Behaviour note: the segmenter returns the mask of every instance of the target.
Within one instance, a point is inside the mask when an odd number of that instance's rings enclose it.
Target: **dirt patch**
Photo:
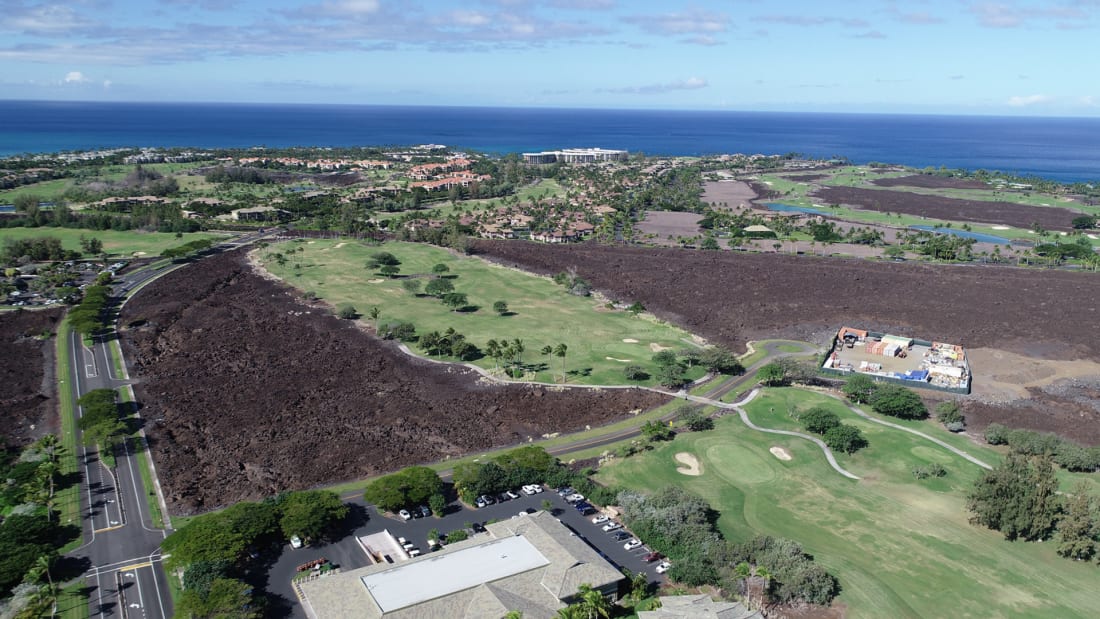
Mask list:
[[[333,249],[339,249],[348,244],[345,242],[340,242],[335,245],[334,245]]]
[[[670,241],[668,237],[672,237],[671,242],[675,242],[677,237],[691,238],[701,234],[698,222],[702,219],[702,215],[686,212],[658,211],[646,211],[644,220],[636,224],[637,229],[643,237],[650,238],[646,235],[653,235],[652,242]]]
[[[1082,325],[1094,325],[1100,313],[1100,279],[1093,274],[1012,268],[900,263],[784,255],[641,248],[617,248],[593,244],[554,246],[526,242],[478,241],[475,252],[513,266],[522,265],[538,273],[553,274],[575,265],[581,276],[613,298],[639,299],[650,313],[739,352],[749,340],[784,338],[825,344],[840,324],[857,324],[865,328],[957,343],[972,350],[984,348],[1011,354],[1003,370],[981,355],[972,360],[976,390],[997,389],[996,382],[1009,383],[1011,371],[1027,372],[1026,360],[1040,370],[1051,359],[1054,375],[1030,378],[1037,385],[1066,378],[1086,379],[1100,358],[1100,338],[1085,336]],[[1077,425],[1092,419],[1073,399],[1062,405],[1066,422],[1050,415],[1033,417],[1029,422],[1083,441],[1094,432],[1100,440],[1100,415],[1087,427],[1076,428],[1067,421],[1078,412]],[[1022,416],[1000,405],[1010,398],[1025,395],[1037,410],[1055,397],[1035,388],[1009,390],[1002,385],[1004,395],[981,405],[990,420],[1003,412],[1002,423],[1010,424]],[[970,399],[979,401],[988,394],[980,393]]]
[[[825,187],[812,192],[815,198],[828,204],[850,205],[856,208],[880,212],[900,213],[944,220],[1009,225],[1020,228],[1031,228],[1036,221],[1046,230],[1070,230],[1072,218],[1079,216],[1078,212],[1063,208],[1030,206],[1011,202],[970,200],[920,194],[907,192],[846,187]]]
[[[788,461],[792,460],[792,457],[786,449],[782,447],[776,446],[772,446],[769,450],[774,456],[780,460],[784,461]]]
[[[381,283],[382,283],[386,280],[382,279],[371,279],[373,280],[368,280],[368,283],[374,284]]]
[[[968,356],[975,373],[975,382],[972,395],[976,398],[992,404],[1000,403],[1029,398],[1032,389],[1045,387],[1061,380],[1100,376],[1100,363],[1089,360],[1060,361],[1035,359],[1006,351],[984,348],[968,350]]]
[[[685,452],[679,452],[674,455],[675,460],[684,466],[677,466],[677,472],[689,476],[698,476],[702,474],[702,470],[701,465],[696,457],[692,454]]]
[[[711,181],[704,183],[704,192],[702,198],[704,202],[720,209],[734,209],[742,205],[747,205],[759,196],[755,187],[743,181],[729,181]]]
[[[876,186],[889,187],[909,187],[933,189],[975,189],[992,190],[991,186],[981,181],[970,179],[964,179],[921,174],[907,176],[875,179],[870,182]]]
[[[637,390],[590,390],[488,385],[472,370],[410,358],[360,329],[355,323],[310,310],[292,289],[255,274],[238,251],[198,262],[153,282],[127,304],[120,322],[125,326],[123,338],[157,466],[172,514],[193,514],[244,499],[255,500],[286,489],[307,488],[377,474],[410,465],[526,441],[530,437],[600,425],[667,402],[666,396]]]
[[[58,433],[58,423],[56,407],[55,352],[56,341],[54,337],[39,339],[43,332],[55,333],[64,309],[0,312],[0,446],[21,447],[32,442],[45,433]]]

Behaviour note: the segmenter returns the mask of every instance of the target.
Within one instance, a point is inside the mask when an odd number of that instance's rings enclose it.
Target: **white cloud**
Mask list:
[[[86,83],[90,81],[82,72],[76,71],[71,71],[66,74],[63,80],[63,82],[67,84],[78,83]]]
[[[634,87],[630,87],[607,89],[601,89],[601,92],[606,92],[622,94],[659,94],[676,91],[685,90],[694,90],[704,88],[708,86],[708,80],[698,77],[690,77],[684,80],[677,80],[672,82],[660,84],[653,84]]]
[[[1055,98],[1048,95],[1040,94],[1031,94],[1033,95],[1019,96],[1019,95],[1010,97],[1007,102],[1008,105],[1014,107],[1026,107],[1034,105],[1038,105],[1052,102]]]
[[[637,15],[624,17],[623,21],[637,26],[646,32],[653,34],[710,34],[724,32],[728,29],[730,20],[729,16],[720,13],[698,12],[690,12],[655,15]]]

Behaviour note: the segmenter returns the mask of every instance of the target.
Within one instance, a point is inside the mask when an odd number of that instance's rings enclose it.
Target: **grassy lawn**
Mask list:
[[[438,247],[408,243],[388,243],[380,247],[355,243],[317,240],[269,247],[261,256],[298,247],[304,251],[289,254],[283,267],[270,259],[265,265],[274,273],[302,291],[312,291],[333,305],[350,302],[364,315],[372,305],[381,309],[381,322],[401,320],[415,324],[418,334],[452,327],[480,348],[488,339],[521,339],[526,347],[522,362],[534,365],[533,380],[548,382],[561,382],[561,358],[539,354],[541,348],[564,343],[569,347],[565,362],[569,383],[598,384],[626,384],[622,369],[628,364],[638,364],[654,375],[657,367],[651,360],[658,346],[677,350],[692,346],[689,333],[642,315],[636,317],[627,312],[606,310],[596,299],[573,296],[548,279],[497,266],[475,258],[459,257]],[[401,279],[387,279],[363,268],[371,253],[389,251],[401,260],[401,275],[417,276],[426,286],[434,264],[447,264],[457,292],[467,293],[470,305],[477,307],[476,311],[454,312],[432,296],[415,297],[402,289]],[[496,300],[505,300],[512,315],[498,316],[491,308]],[[494,361],[487,356],[474,362],[485,369],[493,369]],[[703,369],[696,367],[688,373],[689,379],[703,375]]]
[[[67,452],[61,459],[61,475],[67,476],[80,474],[77,456],[78,446],[76,440],[75,409],[70,386],[67,381],[70,374],[71,350],[69,337],[70,329],[67,316],[60,324],[56,336],[56,375],[60,378],[57,385],[58,391],[61,434],[60,439]],[[60,519],[62,523],[80,525],[80,483],[75,483],[57,491],[57,508],[60,513]],[[70,551],[83,543],[81,538],[77,538],[61,549],[62,553]]]
[[[159,255],[163,250],[192,241],[204,239],[222,239],[224,235],[205,233],[186,233],[177,239],[174,233],[163,233],[132,231],[107,231],[45,227],[37,228],[0,228],[0,243],[5,239],[27,239],[45,237],[54,237],[60,239],[64,248],[69,250],[80,251],[80,236],[95,237],[102,241],[105,251],[114,256],[130,257],[135,254],[146,255]]]
[[[761,533],[794,538],[842,583],[840,602],[848,606],[850,617],[1092,617],[1100,614],[1100,596],[1095,595],[1096,567],[1056,557],[1052,544],[1006,542],[998,533],[968,525],[964,494],[980,471],[978,467],[919,437],[867,422],[848,412],[843,421],[861,427],[871,446],[853,456],[839,456],[841,465],[864,478],[857,482],[842,477],[828,466],[819,448],[802,439],[767,435],[749,430],[734,416],[721,417],[714,431],[684,434],[654,451],[605,466],[599,474],[600,481],[646,490],[674,483],[706,498],[721,514],[719,525],[729,539],[744,540]],[[755,423],[780,427],[797,425],[788,418],[788,408],[822,404],[844,415],[844,405],[816,393],[793,390],[769,391],[748,407]],[[703,474],[695,478],[676,473],[675,452],[691,452],[701,459]],[[941,463],[949,473],[942,479],[915,481],[909,469],[918,463]],[[771,446],[784,447],[793,460],[781,461],[768,452]],[[984,459],[994,460],[989,451],[978,448],[967,450]]]
[[[0,203],[7,204],[11,204],[19,197],[25,195],[30,195],[35,196],[44,201],[53,201],[59,198],[69,186],[73,185],[74,179],[55,179],[31,184],[3,191],[0,191]]]
[[[87,619],[89,616],[89,600],[84,580],[81,580],[62,590],[57,600],[57,616],[61,619]]]

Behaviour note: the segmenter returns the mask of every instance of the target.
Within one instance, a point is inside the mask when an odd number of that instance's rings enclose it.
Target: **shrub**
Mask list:
[[[928,412],[926,407],[918,394],[907,388],[895,385],[880,385],[874,392],[870,399],[871,408],[877,413],[904,419],[922,419],[928,416]]]
[[[914,466],[912,469],[912,473],[917,480],[924,479],[930,477],[944,477],[947,472],[943,466],[937,463],[933,463],[931,464]]]
[[[867,446],[868,443],[859,429],[854,426],[843,424],[839,424],[824,433],[823,438],[824,442],[833,450],[849,454],[854,453],[860,449]]]
[[[697,407],[691,406],[682,406],[678,411],[678,418],[690,431],[703,431],[713,429],[714,425],[714,421]]]
[[[645,370],[645,369],[638,365],[631,364],[624,367],[624,376],[629,380],[644,380],[649,378],[649,374]]]
[[[966,426],[965,419],[961,412],[958,404],[953,401],[945,401],[936,406],[937,419],[943,424],[945,428],[952,432],[960,432],[964,430]]]
[[[849,378],[841,390],[851,402],[863,404],[868,403],[878,386],[871,378],[863,374],[856,374]]]
[[[446,542],[447,544],[459,542],[468,539],[469,535],[466,530],[462,529],[458,529],[449,533],[445,536]]]
[[[350,304],[341,304],[337,310],[337,315],[341,318],[351,320],[358,317],[358,313],[355,307]]]
[[[998,423],[990,423],[987,427],[984,433],[985,440],[991,445],[1000,445],[1007,444],[1009,429],[1003,425]]]

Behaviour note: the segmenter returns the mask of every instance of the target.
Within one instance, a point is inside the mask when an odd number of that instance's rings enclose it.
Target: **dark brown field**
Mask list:
[[[28,444],[44,434],[57,431],[55,370],[54,337],[40,338],[43,333],[54,334],[64,310],[60,309],[6,312],[0,313],[0,445],[18,447]]]
[[[847,187],[822,187],[811,194],[824,203],[847,205],[861,209],[881,212],[898,213],[952,221],[1007,225],[1024,229],[1031,228],[1036,221],[1046,230],[1070,230],[1072,218],[1079,216],[1078,212],[1058,207],[1034,207],[1010,202],[969,200],[897,191],[866,189]]]
[[[244,499],[256,499],[287,489],[306,488],[369,476],[405,466],[522,442],[545,433],[573,431],[623,418],[629,411],[661,405],[668,397],[640,390],[554,390],[538,387],[485,385],[473,371],[411,358],[348,321],[336,319],[325,307],[305,305],[288,287],[256,275],[239,252],[203,260],[152,283],[126,305],[122,314],[123,339],[159,474],[173,514],[193,514]]]
[[[951,266],[778,255],[662,249],[618,248],[596,245],[551,246],[525,242],[478,241],[475,252],[487,258],[543,274],[553,274],[571,267],[616,301],[640,301],[654,314],[740,352],[749,340],[787,337],[824,344],[838,326],[847,325],[957,343],[966,347],[1004,350],[1034,358],[1100,361],[1100,339],[1088,334],[1100,311],[1100,278],[1093,274],[997,267]],[[1037,392],[1026,406],[1041,410],[1048,406],[1052,412],[1031,417],[1028,425],[1091,442],[1100,439],[1100,411]],[[996,418],[1001,408],[1007,422],[1018,417],[1017,407],[993,406],[974,410],[984,424]]]
[[[933,175],[918,174],[906,176],[875,179],[870,182],[881,187],[909,187],[933,189],[977,189],[992,190],[991,186],[977,180],[937,176]]]

